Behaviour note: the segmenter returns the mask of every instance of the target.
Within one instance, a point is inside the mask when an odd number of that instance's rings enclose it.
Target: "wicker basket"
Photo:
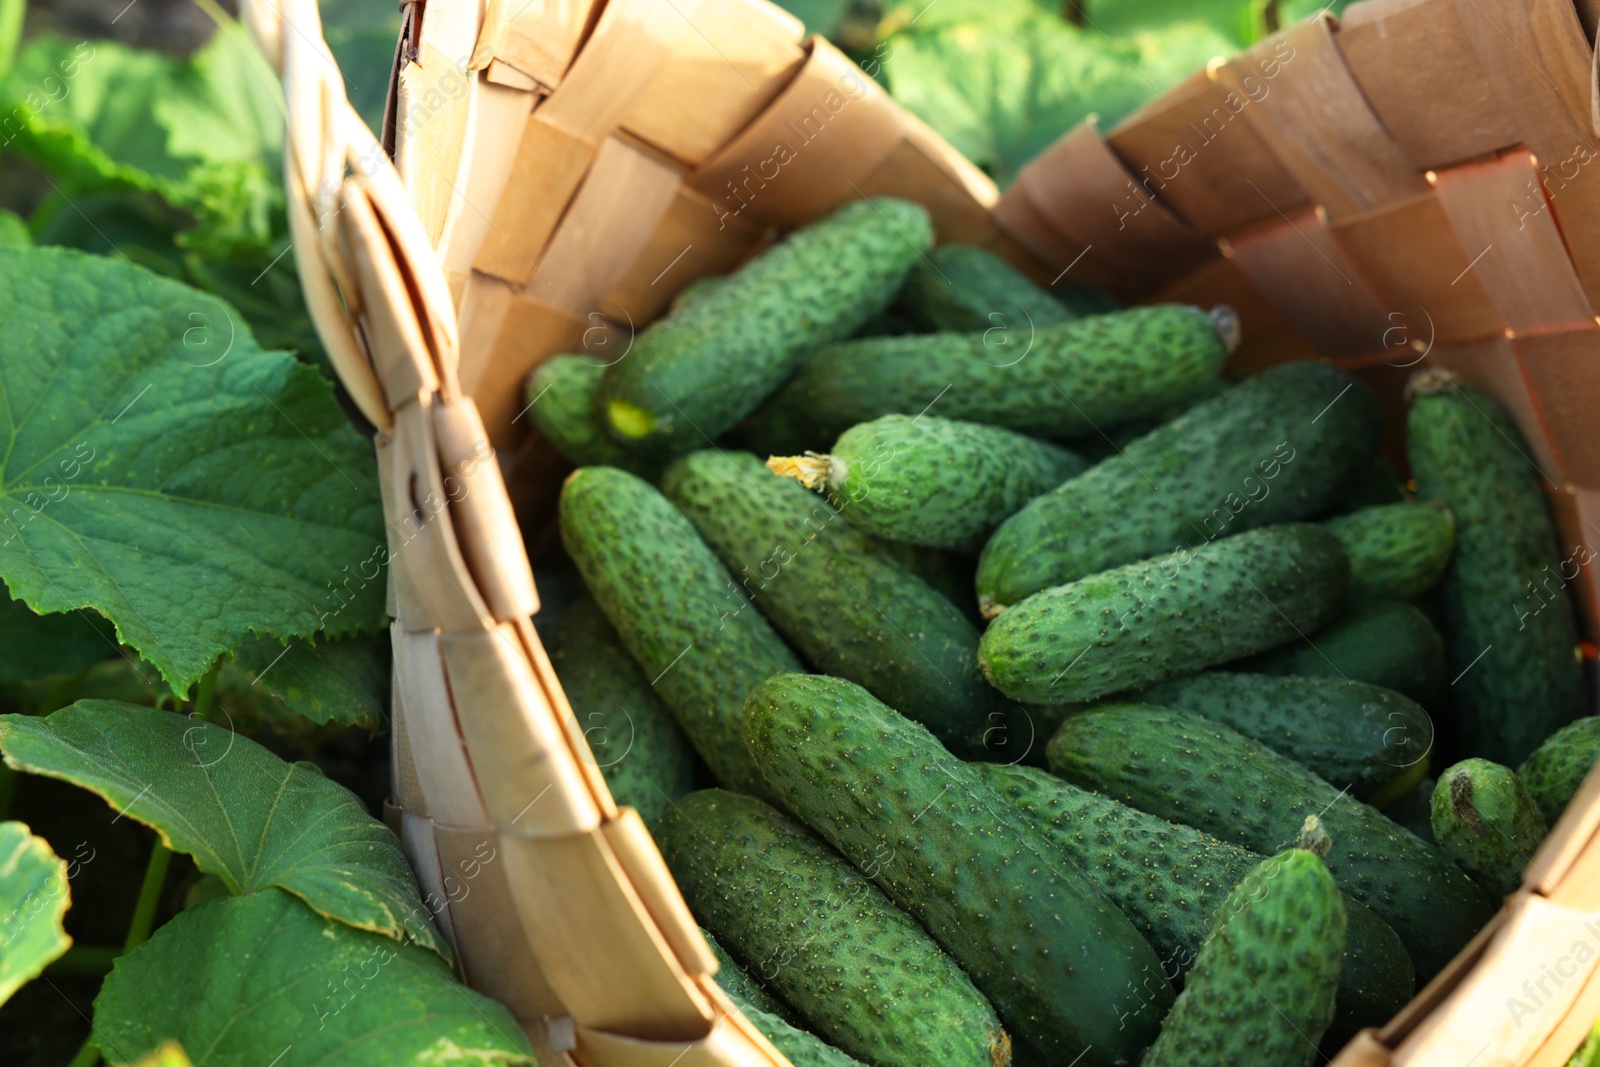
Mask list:
[[[531,624],[539,599],[494,447],[517,458],[522,514],[547,522],[561,468],[525,444],[521,382],[532,365],[556,352],[621,345],[691,279],[731,268],[780,231],[860,196],[889,192],[925,203],[943,240],[987,245],[1049,284],[1067,277],[1126,296],[1236,306],[1246,329],[1235,370],[1296,358],[1329,357],[1366,379],[1398,415],[1403,382],[1418,364],[1450,366],[1511,410],[1530,442],[1568,545],[1600,528],[1600,437],[1585,432],[1600,391],[1600,181],[1590,179],[1593,3],[1567,0],[1366,0],[1336,21],[1317,17],[1197,74],[1106,134],[1088,121],[1034,161],[1005,195],[832,47],[764,0],[525,0],[521,3],[402,0],[406,14],[382,144],[349,109],[312,0],[251,0],[246,14],[284,81],[290,133],[286,180],[301,277],[322,338],[353,400],[374,426],[390,537],[395,803],[387,813],[470,983],[513,1008],[546,1065],[653,1067],[785,1063],[715,987],[713,961],[637,813],[614,805]],[[1392,1022],[1353,1041],[1338,1064],[1561,1065],[1600,1012],[1600,779],[1592,776],[1495,920]],[[1587,639],[1600,630],[1594,570],[1575,580]]]

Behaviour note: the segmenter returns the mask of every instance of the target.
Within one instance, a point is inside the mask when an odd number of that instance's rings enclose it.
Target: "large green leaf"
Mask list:
[[[88,699],[44,717],[0,715],[0,746],[10,767],[67,781],[102,795],[115,809],[156,829],[174,850],[191,854],[199,870],[220,876],[234,893],[252,894],[276,885],[296,895],[321,914],[353,926],[447,952],[434,929],[393,833],[366,813],[357,797],[307,763],[287,763],[260,745],[215,724],[157,709]]]
[[[0,461],[0,576],[36,612],[57,612],[89,606],[112,620],[121,641],[136,648],[180,693],[253,631],[286,638],[326,631],[334,637],[385,623],[382,578],[351,584],[347,577],[387,558],[371,448],[350,427],[325,378],[286,354],[260,350],[233,311],[216,298],[117,262],[58,249],[0,250],[0,439],[10,443]]]
[[[117,962],[94,1004],[95,1034],[104,1054],[121,1062],[136,1057],[171,1038],[181,1042],[196,1067],[472,1067],[531,1061],[531,1048],[507,1008],[456,983],[447,967],[431,954],[323,920],[285,893],[270,890],[250,896],[215,900],[182,912],[139,948]]]
[[[276,79],[241,26],[229,22],[188,61],[104,41],[86,42],[45,35],[30,43],[0,86],[0,98],[10,115],[6,133],[16,147],[37,159],[65,185],[64,193],[111,188],[151,191],[195,215],[201,227],[186,239],[212,251],[266,246],[274,236],[274,213],[282,210],[279,169],[284,119]]]
[[[375,728],[383,717],[389,686],[388,634],[325,641],[314,646],[304,641],[280,642],[261,638],[247,642],[234,652],[233,673],[241,690],[253,690],[279,701],[287,711],[316,723],[337,723]]]
[[[4,1003],[19,987],[39,974],[45,966],[65,952],[71,942],[61,923],[69,904],[67,868],[44,840],[33,835],[22,822],[0,822],[0,1003]]]

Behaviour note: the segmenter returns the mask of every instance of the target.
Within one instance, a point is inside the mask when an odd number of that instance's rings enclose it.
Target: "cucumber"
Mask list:
[[[600,388],[602,408],[610,434],[637,451],[676,454],[708,443],[733,426],[787,379],[812,349],[848,337],[892,300],[909,270],[932,241],[931,221],[924,207],[900,199],[878,198],[854,202],[792,235],[636,337],[629,355],[610,366]]]
[[[1001,258],[979,247],[951,244],[932,250],[910,270],[900,301],[910,321],[922,332],[944,331],[959,332],[984,331],[996,326],[1016,330],[1022,337],[1037,328],[1064,323],[1080,317]]]
[[[998,524],[1033,498],[1088,467],[1085,461],[1062,447],[999,428],[931,416],[888,415],[848,429],[835,443],[830,454],[768,458],[768,468],[814,489],[823,489],[851,524],[876,537],[975,555]]]
[[[1423,708],[1402,695],[1380,687],[1341,679],[1220,672],[1203,673],[1155,685],[1134,697],[1141,703],[1189,711],[1228,727],[1291,758],[1336,787],[1347,788],[1358,800],[1396,800],[1425,777],[1434,741],[1433,723]]]
[[[1290,524],[1242,533],[1175,556],[1128,564],[1032,595],[994,619],[981,638],[978,659],[989,681],[1013,699],[1038,704],[1087,700],[1178,676],[1275,646],[1334,617],[1344,597],[1349,568],[1336,537],[1311,524]]]
[[[859,340],[823,347],[808,359],[793,380],[758,410],[753,421],[771,425],[762,438],[782,453],[824,448],[849,427],[888,414],[918,415],[934,405],[943,417],[994,425],[1038,437],[1066,439],[1129,422],[1154,412],[1216,377],[1229,349],[1212,316],[1197,307],[1170,304],[1141,307],[1034,330],[1031,337],[1019,337],[1014,329]],[[1224,330],[1232,330],[1233,312],[1219,309]]]
[[[828,1044],[809,1032],[792,1025],[779,1015],[770,1013],[753,1005],[742,1003],[730,994],[730,998],[745,1016],[794,1067],[864,1067],[861,1062]]]
[[[1579,789],[1590,771],[1600,759],[1600,718],[1585,717],[1562,728],[1548,738],[1517,768],[1517,775],[1526,785],[1547,822],[1553,826]]]
[[[1378,444],[1382,418],[1375,398],[1349,374],[1327,365],[1301,362],[1275,367],[1193,408],[1023,508],[1001,525],[982,553],[977,579],[981,606],[988,617],[1036,592],[1132,561],[1170,553],[1174,556],[1246,530],[1316,516],[1350,473],[1370,460]]]
[[[1430,371],[1414,376],[1407,390],[1415,396],[1407,423],[1407,446],[1420,500],[1444,500],[1456,521],[1456,549],[1442,584],[1446,642],[1464,750],[1514,764],[1526,758],[1546,737],[1585,712],[1572,606],[1565,589],[1582,562],[1561,552],[1537,471],[1514,424],[1492,400],[1446,371]]]
[[[1381,601],[1360,606],[1326,628],[1261,655],[1232,665],[1234,669],[1259,673],[1343,678],[1394,690],[1427,707],[1435,704],[1446,689],[1444,641],[1426,614],[1413,605],[1398,601]]]
[[[1023,1058],[1049,1063],[1130,1064],[1148,1044],[1173,995],[1156,955],[1129,920],[1064,859],[973,767],[950,755],[928,732],[851,683],[822,676],[789,675],[768,680],[751,694],[745,721],[746,745],[785,804],[904,908],[957,960],[994,1005]]]
[[[1308,1067],[1319,1055],[1316,1045],[1333,1019],[1335,994],[1347,932],[1347,917],[1339,890],[1327,867],[1315,852],[1294,847],[1260,863],[1235,887],[1220,910],[1188,981],[1143,1062],[1143,1067],[1214,1067],[1219,1064],[1250,1064],[1254,1067]]]
[[[1133,442],[1182,415],[1193,407],[1219,396],[1228,390],[1230,384],[1220,379],[1214,379],[1204,383],[1195,390],[1143,419],[1130,423],[1104,434],[1091,434],[1073,442],[1073,447],[1095,464],[1119,452]]]
[[[609,465],[621,468],[650,480],[659,475],[661,463],[648,457],[632,455],[607,435],[596,413],[596,397],[607,366],[580,355],[557,355],[540,364],[530,375],[525,392],[528,415],[537,432],[566,459],[577,466]]]
[[[669,312],[677,312],[716,290],[728,277],[724,274],[704,276],[688,283],[672,299],[669,305]]]
[[[548,654],[594,759],[618,804],[634,807],[649,825],[654,825],[671,803],[693,791],[698,760],[690,743],[594,601],[586,596],[564,612]]]
[[[717,983],[742,1011],[756,1010],[780,1017],[792,1025],[796,1025],[798,1020],[793,1008],[781,1002],[740,964],[733,959],[710,931],[702,927],[700,931],[719,964],[716,974]]]
[[[1328,520],[1322,524],[1339,538],[1351,563],[1351,598],[1354,603],[1385,599],[1409,600],[1431,589],[1443,575],[1454,546],[1454,524],[1448,512],[1441,508],[1398,503],[1368,507]]]
[[[976,626],[982,623],[973,589],[974,559],[899,541],[877,540],[878,553],[885,559],[918,576],[956,605]]]
[[[1005,717],[1006,703],[985,684],[977,666],[978,630],[962,612],[924,581],[881,556],[872,540],[842,520],[828,502],[793,481],[773,476],[755,456],[740,452],[700,451],[678,458],[663,475],[663,490],[723,560],[759,610],[817,670],[857,682],[928,727],[951,749],[967,755],[982,751],[986,731]]]
[[[1469,873],[1494,900],[1509,895],[1522,884],[1523,872],[1549,829],[1526,785],[1508,768],[1485,759],[1469,758],[1441,772],[1432,798],[1431,821],[1434,837],[1441,851]]]
[[[1327,862],[1344,890],[1378,914],[1404,941],[1421,984],[1436,974],[1491,916],[1487,902],[1476,884],[1438,852],[1367,805],[1346,796],[1304,768],[1255,741],[1189,712],[1135,705],[1104,705],[1069,717],[1047,747],[1050,770],[1085,788],[1099,789],[1149,813],[1186,824],[1257,852],[1273,853],[1285,842],[1285,826],[1312,814],[1320,817],[1335,842]]]
[[[1019,808],[1069,861],[1085,873],[1130,919],[1160,955],[1165,977],[1178,980],[1193,962],[1207,934],[1212,917],[1234,887],[1265,857],[1180,824],[1172,823],[1074,786],[1039,769],[976,763],[980,774]],[[1334,1032],[1347,1039],[1362,1028],[1383,1024],[1410,1001],[1415,986],[1412,964],[1397,934],[1367,907],[1347,897],[1349,935],[1340,972]]]
[[[956,964],[911,917],[896,907],[879,889],[825,845],[758,799],[720,790],[704,790],[682,799],[661,822],[654,836],[694,916],[717,932],[803,1019],[807,1029],[848,1054],[883,1067],[921,1067],[930,1061],[955,1067],[1002,1067],[1010,1059],[1010,1041],[989,1003]]]
[[[773,674],[801,670],[800,662],[757,611],[751,609],[744,593],[687,520],[655,488],[635,476],[611,467],[588,467],[574,472],[563,485],[558,512],[562,541],[589,590],[633,658],[718,780],[732,788],[770,798],[771,792],[739,740],[744,698],[757,682]]]

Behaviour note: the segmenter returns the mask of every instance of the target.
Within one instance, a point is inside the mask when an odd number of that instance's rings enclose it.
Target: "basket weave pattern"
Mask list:
[[[526,372],[558,351],[618,352],[691,279],[733,268],[772,236],[863,195],[903,195],[929,207],[940,239],[989,246],[1046,283],[1068,278],[1126,296],[1236,306],[1246,327],[1236,370],[1297,358],[1330,357],[1368,380],[1398,414],[1402,382],[1420,365],[1449,366],[1505,403],[1529,439],[1569,547],[1600,520],[1600,448],[1586,431],[1600,328],[1600,184],[1581,171],[1592,159],[1590,11],[1565,0],[1372,0],[1296,26],[1189,79],[1106,134],[1087,121],[1029,165],[1006,195],[833,48],[763,0],[408,1],[385,136],[395,159],[351,111],[311,0],[246,3],[252,29],[283,76],[289,121],[286,179],[299,268],[317,327],[348,392],[374,426],[385,502],[394,658],[394,803],[387,813],[470,983],[512,1007],[547,1065],[783,1064],[784,1060],[730,1005],[709,976],[715,965],[637,813],[615,807],[531,625],[538,594],[494,450],[522,446]],[[1525,886],[1463,954],[1382,1031],[1364,1033],[1338,1058],[1340,1064],[1560,1064],[1600,1010],[1595,953],[1565,976],[1575,940],[1600,938],[1600,778],[1592,778],[1531,864]],[[1506,997],[1545,962],[1565,975],[1531,1019],[1508,1016]],[[1597,634],[1594,573],[1586,565],[1576,585],[1588,638]],[[554,501],[555,475],[525,453],[541,508]]]

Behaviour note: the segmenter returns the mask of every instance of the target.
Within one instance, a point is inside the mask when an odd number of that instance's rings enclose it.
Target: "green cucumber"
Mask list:
[[[1438,852],[1367,805],[1351,799],[1298,764],[1239,733],[1189,712],[1134,705],[1105,705],[1069,717],[1047,747],[1050,770],[1081,786],[1104,791],[1152,814],[1189,825],[1257,852],[1274,853],[1284,843],[1285,827],[1309,814],[1320,817],[1335,842],[1328,863],[1344,890],[1376,912],[1402,937],[1421,983],[1434,976],[1491,916],[1479,887]]]
[[[1545,740],[1517,769],[1517,775],[1526,785],[1548,823],[1554,825],[1600,758],[1600,717],[1584,717],[1562,728]]]
[[[983,751],[985,733],[1005,717],[1006,703],[985,684],[977,666],[978,630],[962,612],[923,580],[887,560],[869,537],[847,524],[827,501],[788,479],[776,477],[753,454],[707,450],[679,457],[663,475],[663,490],[723,560],[759,610],[817,670],[857,682],[928,727],[951,749],[967,754]]]
[[[902,199],[878,198],[850,203],[826,218],[796,232],[638,336],[627,356],[610,366],[600,389],[602,407],[611,436],[639,451],[674,454],[705,445],[729,429],[783,383],[812,349],[847,337],[890,303],[911,267],[932,241],[931,222],[925,208]]]
[[[888,414],[918,415],[933,406],[944,417],[999,426],[1030,435],[1060,440],[1115,426],[1150,415],[1216,377],[1229,351],[1216,319],[1198,307],[1168,304],[1141,307],[1038,329],[1026,336],[1010,329],[860,340],[822,347],[807,361],[792,381],[758,410],[753,421],[771,425],[761,438],[782,453],[824,448],[849,427]],[[1233,312],[1219,308],[1223,331],[1232,332]]]
[[[1351,562],[1351,597],[1354,602],[1388,599],[1409,600],[1431,589],[1445,573],[1454,545],[1454,524],[1448,512],[1440,508],[1398,503],[1368,507],[1325,521],[1322,525],[1339,537]]]
[[[1374,396],[1351,375],[1325,364],[1300,362],[1275,367],[1191,409],[1025,507],[1003,523],[983,551],[978,572],[979,602],[988,617],[1036,592],[1135,560],[1193,549],[1254,528],[1316,516],[1350,473],[1369,461],[1378,444],[1382,416]]]
[[[1443,370],[1415,375],[1407,389],[1414,397],[1407,425],[1407,446],[1420,500],[1443,500],[1456,520],[1456,548],[1442,585],[1446,640],[1464,751],[1514,763],[1525,759],[1546,737],[1585,712],[1572,605],[1564,587],[1577,575],[1579,560],[1560,551],[1538,472],[1514,424],[1492,400]]]
[[[1175,556],[1127,564],[1036,594],[1009,608],[989,625],[979,645],[979,660],[985,676],[1006,695],[1026,703],[1044,704],[1086,700],[1157,682],[1266,649],[1325,622],[1337,612],[1345,594],[1348,566],[1336,537],[1309,524],[1288,524],[1242,533]]]
[[[792,1025],[779,1015],[769,1013],[752,1005],[742,1003],[730,995],[741,1012],[794,1067],[864,1067],[861,1062],[828,1044],[809,1032]]]
[[[625,646],[718,780],[730,787],[765,797],[773,795],[740,742],[744,698],[756,683],[774,674],[800,670],[800,662],[756,610],[748,610],[749,600],[691,525],[660,492],[641,479],[611,467],[589,467],[573,472],[562,488],[559,512],[562,541],[590,591]]]
[[[1259,673],[1344,678],[1394,690],[1427,707],[1436,704],[1445,688],[1445,643],[1427,615],[1417,607],[1401,601],[1381,601],[1360,606],[1327,627],[1261,655],[1232,665],[1234,669]]]
[[[732,958],[711,932],[702,927],[700,931],[719,964],[716,974],[717,983],[742,1011],[756,1010],[781,1017],[792,1025],[798,1022],[793,1008],[781,1002],[745,968]]]
[[[616,803],[635,808],[649,825],[654,825],[671,803],[693,790],[698,760],[690,743],[594,601],[586,596],[563,613],[548,653],[579,726],[589,744],[591,756],[605,778]]]
[[[715,291],[728,277],[724,274],[704,276],[688,283],[673,297],[669,305],[669,312],[677,312]]]
[[[1176,980],[1190,967],[1205,940],[1213,915],[1234,887],[1265,857],[1181,824],[1168,822],[1030,767],[976,764],[981,776],[1019,807],[1064,856],[1091,879],[1125,913],[1161,957],[1165,977]],[[1388,1020],[1409,1002],[1415,987],[1412,963],[1398,935],[1369,909],[1353,899],[1345,899],[1350,931],[1339,978],[1335,1030],[1342,1038]]]
[[[1525,869],[1549,828],[1529,790],[1511,769],[1482,758],[1469,758],[1441,772],[1432,798],[1431,823],[1439,849],[1469,873],[1494,900],[1509,895],[1521,885]]]
[[[1158,684],[1135,695],[1138,702],[1192,712],[1226,726],[1294,760],[1338,788],[1348,788],[1355,798],[1376,804],[1405,795],[1426,773],[1434,739],[1433,722],[1421,706],[1392,690],[1344,679],[1283,676],[1218,671],[1206,672]]]
[[[661,464],[648,457],[632,455],[607,435],[596,413],[596,397],[608,365],[578,355],[557,355],[541,363],[530,375],[525,392],[528,415],[537,432],[565,458],[577,466],[613,465],[650,480],[659,475]]]
[[[1317,1044],[1334,1017],[1334,1003],[1347,932],[1347,918],[1340,891],[1318,853],[1295,847],[1261,862],[1234,888],[1220,910],[1188,981],[1143,1062],[1143,1067],[1214,1067],[1219,1064],[1249,1064],[1253,1067],[1307,1067],[1317,1059]]]
[[[744,724],[747,747],[785,804],[908,912],[958,961],[999,1012],[1022,1057],[1047,1063],[1132,1064],[1150,1040],[1173,995],[1155,953],[1129,920],[1064,859],[974,767],[950,755],[927,731],[849,682],[823,676],[789,675],[768,680],[751,693]]]
[[[1024,334],[1032,329],[1064,323],[1080,317],[1001,258],[979,247],[953,244],[942,246],[928,253],[909,273],[900,301],[912,323],[922,332],[944,331],[961,332],[982,331],[998,325],[1013,328]]]
[[[909,915],[897,908],[878,888],[825,845],[760,800],[718,789],[693,793],[675,805],[655,830],[655,839],[691,911],[801,1015],[807,1028],[837,1048],[880,1067],[920,1067],[930,1061],[955,1067],[1003,1067],[1010,1059],[1010,1041],[989,1003],[956,964]]]
[[[835,443],[830,454],[768,458],[768,468],[814,489],[824,489],[851,524],[876,537],[965,553],[976,553],[997,525],[1033,498],[1087,468],[1085,461],[1062,447],[999,428],[931,416],[888,415],[848,429]]]

